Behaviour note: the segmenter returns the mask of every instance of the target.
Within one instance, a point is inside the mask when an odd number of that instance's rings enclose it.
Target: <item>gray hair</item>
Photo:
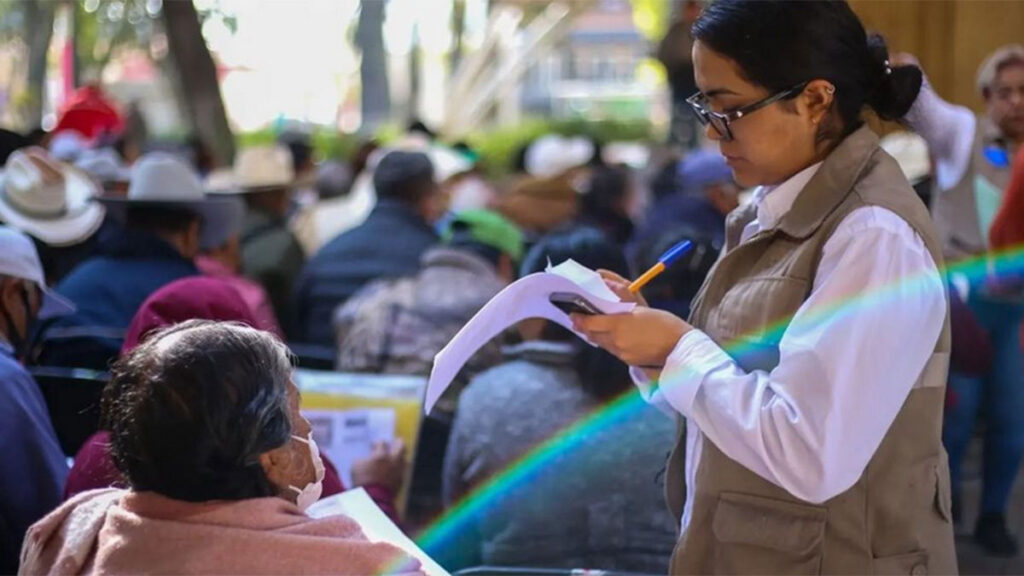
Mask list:
[[[292,433],[287,396],[292,367],[288,349],[272,335],[236,323],[190,320],[155,333],[114,365],[112,380],[104,391],[102,404],[104,422],[111,432],[111,454],[115,464],[136,491],[153,491],[172,498],[186,501],[233,500],[270,496],[275,493],[259,462],[259,455],[284,444]]]
[[[977,88],[980,95],[984,96],[991,87],[1001,69],[1009,64],[1016,63],[1024,65],[1024,45],[1018,44],[1010,44],[1001,47],[991,54],[983,63],[979,69],[977,79]]]

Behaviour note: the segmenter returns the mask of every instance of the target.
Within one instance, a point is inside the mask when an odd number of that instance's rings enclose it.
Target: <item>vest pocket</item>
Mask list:
[[[924,551],[915,552],[880,558],[875,558],[872,562],[872,568],[873,574],[880,575],[897,575],[926,576],[928,573],[928,554]]]
[[[822,507],[785,501],[738,493],[721,493],[713,518],[713,531],[715,539],[714,570],[716,574],[792,574],[811,575],[820,573],[827,511]]]

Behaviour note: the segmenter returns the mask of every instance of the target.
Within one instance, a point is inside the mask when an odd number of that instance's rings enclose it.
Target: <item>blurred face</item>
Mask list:
[[[744,187],[779,184],[798,172],[823,158],[828,149],[816,142],[816,134],[832,103],[833,95],[827,82],[817,80],[812,82],[796,97],[768,105],[730,123],[733,140],[725,141],[712,126],[705,127],[705,133],[710,140],[718,142],[720,150],[733,172],[736,182]],[[698,40],[693,45],[693,59],[697,86],[706,98],[708,106],[712,112],[728,113],[773,95],[764,88],[746,81],[734,61],[714,51]]]
[[[634,220],[642,216],[643,212],[642,200],[637,187],[632,177],[629,177],[627,184],[627,189],[622,201],[621,211],[624,216]]]
[[[1024,63],[1014,63],[1001,68],[986,96],[986,101],[990,118],[1000,129],[1005,136],[1017,143],[1024,141]]]
[[[201,244],[201,223],[200,219],[195,219],[189,227],[176,241],[176,243],[183,257],[190,260],[195,258],[200,252]]]
[[[316,481],[316,472],[309,448],[305,443],[290,438],[284,445],[261,455],[261,463],[269,481],[278,488],[280,497],[295,502],[297,495],[288,486],[302,487]],[[292,435],[305,438],[311,433],[312,427],[300,412],[301,396],[295,384],[289,381],[288,390],[288,399],[289,417],[292,427]]]
[[[0,300],[4,310],[5,328],[9,340],[25,339],[29,336],[28,331],[41,306],[41,293],[38,287],[28,281],[18,278],[6,278],[0,287]]]
[[[250,207],[256,208],[278,216],[283,216],[287,214],[290,204],[292,192],[291,188],[278,188],[270,190],[250,193],[245,197]]]
[[[515,264],[507,254],[502,254],[499,259],[497,269],[498,276],[507,284],[510,284],[516,280],[516,268]]]
[[[208,256],[220,262],[230,270],[236,273],[240,272],[241,268],[241,259],[240,236],[235,234],[222,246],[207,253]]]
[[[424,220],[432,225],[443,217],[448,208],[450,195],[448,191],[440,185],[434,184],[424,195],[420,200],[418,208],[419,213]]]

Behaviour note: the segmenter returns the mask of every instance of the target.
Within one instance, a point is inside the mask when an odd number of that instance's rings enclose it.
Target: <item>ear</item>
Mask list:
[[[831,108],[835,98],[835,87],[829,82],[821,79],[811,81],[805,88],[801,94],[800,101],[809,118],[814,125],[820,125],[824,120],[825,116]]]
[[[289,472],[292,456],[287,443],[285,445],[263,453],[259,457],[260,464],[269,482],[276,487],[283,494],[291,479]]]

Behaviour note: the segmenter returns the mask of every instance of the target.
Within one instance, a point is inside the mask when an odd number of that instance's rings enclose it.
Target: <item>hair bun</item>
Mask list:
[[[871,59],[869,65],[872,76],[876,78],[875,89],[868,94],[866,102],[883,120],[898,120],[906,114],[917,98],[923,81],[923,74],[920,68],[914,65],[891,66],[886,42],[881,35],[872,33],[867,36],[867,46]]]

